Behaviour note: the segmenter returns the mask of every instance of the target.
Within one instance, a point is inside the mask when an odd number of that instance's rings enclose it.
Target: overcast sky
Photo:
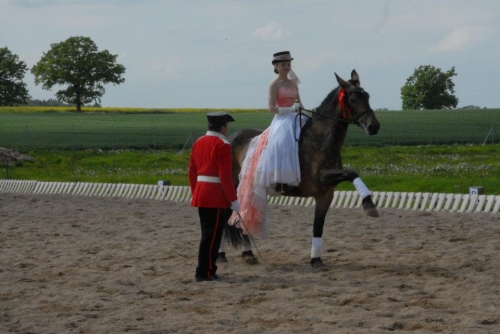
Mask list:
[[[500,108],[500,0],[368,0],[348,1],[326,0],[24,0],[0,0],[0,47],[7,47],[31,68],[54,43],[59,43],[72,36],[90,37],[100,49],[118,55],[117,62],[126,66],[125,83],[116,86],[107,85],[101,106],[118,107],[174,108],[267,108],[268,86],[275,77],[271,63],[273,53],[289,49],[295,59],[291,65],[303,83],[299,87],[302,101],[306,108],[316,108],[330,91],[337,86],[334,73],[347,80],[353,68],[359,73],[363,88],[370,93],[372,108],[401,109],[400,89],[419,65],[432,65],[446,72],[454,66],[457,74],[453,79],[459,107],[469,105],[491,108]],[[54,99],[56,90],[46,91],[34,84],[32,74],[28,73],[24,79],[34,99]]]

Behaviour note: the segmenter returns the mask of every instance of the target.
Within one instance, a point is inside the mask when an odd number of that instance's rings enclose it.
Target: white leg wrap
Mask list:
[[[322,238],[317,238],[313,237],[312,239],[311,258],[316,258],[321,257],[322,249]]]
[[[371,195],[371,193],[370,191],[359,177],[357,177],[357,178],[353,180],[353,184],[361,197],[363,199],[366,197]]]
[[[243,251],[251,251],[252,249],[251,245],[243,247]]]
[[[219,249],[218,253],[219,251],[219,253],[224,252],[225,252],[225,244],[226,244],[224,235],[223,235]]]
[[[217,252],[222,253],[220,252],[225,252],[225,233],[223,232],[221,237],[221,241],[219,249],[219,251]]]

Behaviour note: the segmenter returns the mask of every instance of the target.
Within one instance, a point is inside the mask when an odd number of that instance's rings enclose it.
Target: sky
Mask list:
[[[273,53],[290,50],[293,58],[292,67],[302,82],[299,87],[302,103],[306,109],[316,108],[336,85],[335,73],[348,80],[353,69],[359,73],[361,84],[371,95],[370,103],[373,109],[401,110],[401,88],[420,65],[430,65],[447,72],[454,66],[457,75],[452,78],[459,107],[474,105],[483,108],[500,108],[500,0],[368,0],[348,1],[326,0],[0,0],[0,47],[6,47],[30,68],[36,64],[53,43],[60,43],[73,36],[90,37],[98,47],[118,56],[116,61],[125,66],[125,83],[118,85],[108,84],[101,102],[103,107],[171,108],[267,108],[269,84],[276,78],[271,63]],[[54,99],[57,87],[49,91],[35,85],[33,75],[28,71],[24,79],[33,99]]]

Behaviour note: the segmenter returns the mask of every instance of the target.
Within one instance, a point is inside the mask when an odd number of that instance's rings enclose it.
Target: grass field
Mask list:
[[[348,147],[343,150],[344,167],[358,171],[367,185],[374,191],[438,192],[443,193],[468,193],[471,186],[484,186],[487,194],[500,194],[500,146],[495,144],[487,145],[448,145],[361,147]],[[37,159],[34,163],[27,162],[9,169],[9,177],[13,179],[28,180],[118,183],[156,184],[158,180],[170,180],[172,185],[188,185],[187,170],[190,152],[154,151],[115,151],[88,150],[72,152],[37,151],[28,153]],[[339,190],[353,190],[352,185],[346,183],[339,186]],[[0,178],[6,178],[6,169],[0,169]]]
[[[206,131],[206,123],[205,112],[214,110],[202,109],[185,109],[176,111],[163,109],[153,112],[149,110],[134,112],[95,111],[82,113],[53,111],[40,109],[15,111],[14,107],[1,107],[0,112],[0,146],[15,148],[22,151],[46,149],[56,150],[109,149],[175,149],[180,150]],[[377,111],[376,114],[382,124],[378,135],[369,137],[356,126],[351,126],[345,142],[345,146],[423,145],[456,144],[476,144],[500,142],[500,109],[484,109],[478,110],[396,111]],[[236,122],[231,123],[230,133],[242,128],[267,128],[273,116],[264,110],[251,110],[241,109],[229,111],[235,115]]]
[[[204,113],[67,113],[43,113],[39,112],[29,113],[2,113],[0,115],[0,145],[25,150],[47,149],[58,150],[77,150],[94,148],[109,149],[180,149],[187,143],[191,142],[206,132],[206,118]],[[247,125],[254,127],[266,127],[273,117],[268,113],[260,112],[244,112],[235,117],[239,120],[230,126],[232,131]]]

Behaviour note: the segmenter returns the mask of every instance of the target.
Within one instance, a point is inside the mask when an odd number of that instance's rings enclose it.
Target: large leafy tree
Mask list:
[[[42,84],[43,89],[49,90],[55,85],[68,85],[67,89],[59,90],[56,94],[57,99],[62,102],[71,103],[76,105],[77,111],[81,111],[82,106],[93,101],[100,104],[101,98],[105,92],[103,85],[111,83],[116,84],[124,83],[125,79],[121,77],[125,71],[125,66],[116,63],[117,55],[110,54],[107,50],[99,51],[95,43],[88,37],[70,37],[65,41],[58,43],[51,44],[51,49],[43,55],[39,62],[30,70],[35,77],[35,84]]]
[[[24,104],[30,98],[26,84],[22,81],[28,68],[25,62],[19,60],[19,57],[11,52],[7,47],[0,48],[0,105],[12,106],[19,104]]]
[[[422,65],[414,71],[413,75],[408,78],[405,85],[401,88],[402,110],[419,110],[424,109],[428,110],[439,109],[450,109],[456,107],[459,100],[454,94],[454,85],[452,77],[457,75],[453,66],[448,72],[442,72],[440,68],[428,65]]]

